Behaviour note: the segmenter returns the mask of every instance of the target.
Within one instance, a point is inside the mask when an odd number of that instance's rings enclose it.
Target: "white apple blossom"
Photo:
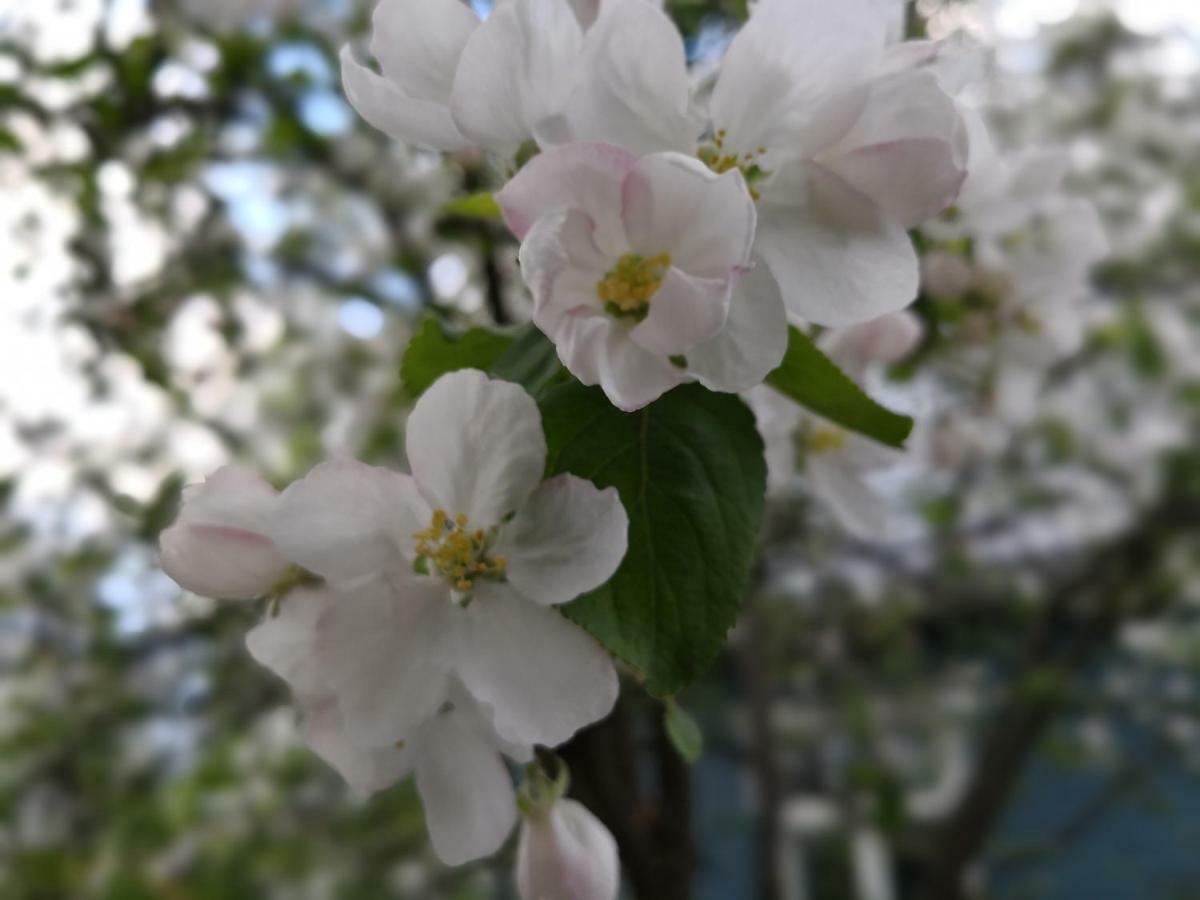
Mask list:
[[[559,799],[547,810],[534,811],[526,815],[522,824],[517,856],[516,881],[521,900],[617,900],[620,883],[620,867],[616,843],[607,828],[583,805],[571,799]]]
[[[742,391],[758,383],[781,361],[786,345],[786,315],[771,281],[749,271],[756,213],[740,172],[714,173],[695,158],[676,153],[654,154],[640,159],[625,149],[598,143],[575,143],[546,151],[528,163],[497,196],[509,227],[521,240],[521,271],[534,296],[533,322],[554,341],[563,364],[584,384],[601,386],[612,403],[625,411],[642,407],[677,385],[695,380],[716,391]]]
[[[350,47],[343,48],[341,57],[344,85],[350,101],[367,121],[394,138],[450,151],[479,146],[506,156],[556,123],[574,83],[584,30],[567,0],[509,0],[499,3],[485,22],[462,0],[382,0],[375,10],[370,51],[381,67],[379,73],[358,61]],[[586,3],[579,10],[589,16]]]
[[[288,682],[296,695],[303,716],[302,733],[309,746],[340,773],[355,790],[368,794],[386,788],[413,773],[434,848],[441,860],[454,866],[495,852],[509,835],[516,819],[515,793],[501,754],[519,764],[531,760],[531,747],[510,744],[498,736],[485,712],[459,685],[454,685],[443,707],[415,728],[405,740],[382,745],[358,744],[355,733],[347,728],[335,695],[325,692],[317,648],[318,622],[343,600],[328,589],[299,588],[284,597],[277,612],[270,615],[247,636],[247,645],[256,660]]]
[[[285,556],[326,579],[340,599],[318,622],[315,651],[322,694],[334,694],[347,731],[359,746],[384,747],[404,739],[444,707],[457,684],[485,709],[499,735],[514,744],[555,746],[611,710],[619,687],[611,659],[592,638],[553,609],[606,582],[626,553],[628,519],[615,489],[602,490],[569,474],[541,481],[547,452],[537,406],[521,388],[468,369],[441,377],[421,398],[408,420],[406,441],[412,476],[351,461],[324,463],[283,492],[272,526],[272,535]]]
[[[887,502],[871,487],[870,476],[874,472],[894,466],[904,453],[851,431],[803,409],[764,384],[747,395],[766,446],[770,490],[777,492],[786,491],[792,484],[798,457],[803,460],[804,485],[829,509],[840,524],[853,535],[869,541],[885,535],[889,519]],[[897,312],[854,326],[825,333],[820,342],[822,349],[850,376],[862,382],[872,367],[900,361],[914,349],[923,334],[921,324],[911,313]]]
[[[759,228],[755,248],[779,284],[790,312],[817,324],[845,327],[905,307],[918,293],[918,259],[906,230],[940,212],[953,201],[966,174],[967,124],[948,89],[937,43],[887,45],[887,24],[873,0],[762,0],[730,45],[713,88],[706,121],[696,124],[681,38],[664,13],[638,0],[609,0],[586,36],[581,66],[584,72],[565,115],[566,131],[573,139],[608,141],[642,154],[670,150],[697,155],[716,171],[742,170],[759,205]]]
[[[226,466],[213,474],[203,484],[190,486],[184,490],[183,505],[174,524],[160,535],[161,567],[180,586],[199,594],[219,599],[250,599],[267,594],[289,569],[289,563],[277,550],[269,534],[269,523],[279,499],[276,490],[253,471],[238,466]]]

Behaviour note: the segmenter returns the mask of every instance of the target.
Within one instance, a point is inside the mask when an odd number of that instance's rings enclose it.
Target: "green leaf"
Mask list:
[[[475,220],[492,221],[500,221],[502,217],[502,212],[492,193],[488,192],[481,192],[457,198],[447,203],[442,209],[442,215]]]
[[[554,345],[535,325],[529,324],[518,329],[512,343],[491,368],[490,372],[497,377],[520,384],[535,398],[563,371]]]
[[[823,353],[810,338],[794,326],[789,328],[789,345],[782,364],[768,376],[767,383],[782,393],[813,412],[841,426],[893,447],[902,447],[914,425],[912,418],[891,411],[873,400]]]
[[[401,378],[406,389],[416,398],[441,376],[449,372],[467,368],[480,369],[499,378],[520,384],[535,397],[560,373],[561,368],[554,345],[531,323],[505,332],[479,328],[473,328],[456,334],[449,331],[437,320],[431,317],[426,319],[410,342],[401,363]]]
[[[550,387],[540,403],[549,450],[548,474],[570,472],[602,487],[615,486],[630,517],[629,550],[611,582],[563,608],[566,615],[588,631],[617,657],[644,675],[650,692],[671,695],[702,672],[715,657],[736,617],[748,584],[763,507],[766,475],[762,444],[752,414],[736,396],[708,392],[695,384],[678,388],[643,410],[626,415],[610,405],[601,391],[571,382]]]
[[[449,333],[436,319],[429,317],[411,339],[401,362],[401,379],[406,389],[415,397],[419,396],[440,377],[449,372],[467,368],[490,370],[514,342],[512,336],[481,328],[474,328],[458,334]]]
[[[673,698],[668,698],[664,712],[664,726],[667,734],[677,752],[689,765],[694,764],[703,752],[703,735],[697,723]]]

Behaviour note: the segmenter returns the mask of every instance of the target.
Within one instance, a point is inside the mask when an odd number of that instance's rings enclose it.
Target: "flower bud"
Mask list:
[[[226,465],[201,484],[185,489],[183,506],[174,524],[160,535],[161,564],[164,571],[181,586],[196,593],[217,599],[249,599],[267,594],[288,570],[289,564],[279,553],[266,533],[269,519],[278,495],[272,487],[252,470]]]
[[[569,799],[559,799],[545,813],[526,813],[519,841],[516,876],[518,892],[521,900],[615,900],[618,894],[620,874],[619,860],[615,841],[603,824],[580,803]]]

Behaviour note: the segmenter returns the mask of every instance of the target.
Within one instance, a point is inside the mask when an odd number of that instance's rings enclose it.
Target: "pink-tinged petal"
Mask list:
[[[547,334],[554,334],[563,316],[603,310],[597,289],[609,264],[595,246],[593,222],[579,210],[560,209],[547,213],[539,218],[522,243],[519,254],[522,275],[532,294],[534,303],[533,321]]]
[[[281,599],[277,610],[270,614],[246,635],[246,645],[254,660],[284,680],[296,694],[311,696],[326,693],[330,687],[323,683],[315,658],[317,629],[322,615],[338,601],[337,596],[327,589],[302,587],[294,590]]]
[[[407,453],[417,484],[430,505],[451,515],[466,514],[473,528],[491,528],[520,507],[541,480],[546,460],[546,445],[537,404],[522,388],[512,383],[491,379],[477,370],[463,370],[443,376],[423,394],[409,418],[406,435]]]
[[[868,201],[833,174],[809,164],[811,190],[807,201],[789,205],[766,203],[761,210],[756,248],[782,289],[785,303],[790,312],[814,323],[832,327],[844,327],[904,308],[916,297],[919,283],[919,259],[903,226],[886,222]]]
[[[605,583],[616,571],[627,550],[628,517],[615,488],[600,490],[591,483],[572,475],[563,474],[548,480],[538,487],[513,519],[502,531],[495,552],[506,557],[508,582],[526,597],[545,606],[567,603]]]
[[[347,731],[335,698],[330,696],[304,702],[302,732],[306,744],[328,764],[336,770],[353,790],[361,794],[372,794],[390,787],[407,776],[413,770],[414,752],[410,746],[363,747],[353,742]]]
[[[702,126],[691,117],[689,110],[691,88],[682,37],[665,12],[645,0],[605,0],[599,19],[586,35],[581,67],[588,77],[581,79],[567,107],[565,139],[576,141],[608,141],[640,155],[669,150],[692,153]]]
[[[855,378],[860,378],[871,365],[890,365],[903,359],[916,348],[925,332],[921,320],[909,311],[900,311],[843,329],[831,330],[821,337],[821,347],[842,369]]]
[[[865,95],[860,86],[882,59],[885,37],[884,21],[870,0],[850,0],[834,3],[827,0],[761,0],[750,19],[734,39],[724,59],[711,104],[714,128],[726,131],[725,149],[736,154],[752,153],[761,147],[806,158],[835,142],[853,122]]]
[[[612,145],[597,143],[579,143],[546,150],[527,163],[496,196],[509,228],[519,239],[523,239],[539,218],[549,212],[565,208],[580,211],[594,223],[596,245],[607,255],[617,257],[627,249],[621,217],[621,187],[627,174],[637,165],[637,157],[628,151]]]
[[[385,78],[397,84],[409,97],[439,101],[443,106],[448,103],[459,60],[470,37],[481,23],[469,6],[457,0],[381,0],[374,13],[371,52],[379,62]]]
[[[561,0],[513,0],[497,5],[487,20],[473,33],[465,48],[455,77],[451,100],[453,115],[462,131],[482,146],[511,157],[522,143],[537,135],[545,121],[561,117],[574,86],[583,39],[581,28],[569,6]]]
[[[289,563],[266,533],[271,516],[279,501],[276,491],[252,470],[228,465],[217,471],[203,483],[185,489],[183,505],[175,523],[160,535],[160,560],[163,570],[185,589],[218,599],[248,599],[265,594],[288,568]]]
[[[436,579],[410,576],[386,581],[377,578],[339,591],[338,600],[326,609],[318,622],[314,666],[321,684],[336,696],[349,738],[358,746],[383,747],[411,737],[415,729],[437,712],[450,694],[449,669],[455,654],[455,629],[460,623],[461,610],[452,603],[446,583]]]
[[[630,339],[643,349],[660,356],[686,355],[696,344],[711,338],[719,332],[725,323],[730,301],[731,281],[728,277],[722,279],[694,277],[673,266],[668,272],[659,289],[652,298],[646,318],[629,332]]]
[[[415,755],[417,787],[423,804],[426,822],[435,853],[446,865],[459,865],[493,854],[505,842],[516,821],[515,794],[510,776],[495,745],[476,720],[455,710],[437,717],[422,729]]]
[[[342,582],[383,573],[405,564],[412,558],[413,534],[429,525],[432,511],[408,475],[350,460],[324,462],[284,491],[270,531],[279,549],[304,567],[334,581]]]
[[[608,315],[569,315],[562,318],[556,331],[549,335],[556,345],[560,360],[584,385],[600,385],[613,406],[628,412],[642,408],[673,388],[689,380],[689,376],[667,358],[644,350],[631,340],[627,326]]]
[[[576,731],[605,717],[613,708],[619,689],[615,668],[607,653],[584,631],[555,610],[530,601],[503,584],[484,584],[477,588],[475,598],[465,612],[469,624],[463,630],[458,672],[465,689],[483,706],[489,709],[497,734],[517,744],[557,746],[569,739]]]
[[[822,157],[822,164],[859,192],[871,198],[891,220],[911,227],[937,214],[954,202],[967,173],[968,131],[953,99],[941,88],[933,74],[923,71],[909,71],[873,81],[869,100],[851,131]]]
[[[574,800],[563,799],[555,803],[547,815],[526,818],[523,823],[517,854],[516,879],[520,898],[526,900],[617,900],[620,884],[620,864],[616,842],[605,826],[581,804]]]
[[[879,540],[887,534],[888,508],[882,499],[865,481],[862,474],[844,463],[835,452],[809,455],[805,472],[812,491],[830,510],[839,524],[853,535],[864,540]]]
[[[718,334],[693,348],[687,353],[688,371],[710,390],[722,392],[742,392],[760,384],[782,361],[788,343],[788,320],[779,287],[767,266],[759,262],[735,281],[728,317],[724,326]]]
[[[463,136],[454,122],[445,103],[433,100],[415,98],[405,94],[399,86],[376,73],[355,59],[348,46],[341,52],[341,66],[344,89],[351,104],[367,122],[394,139],[447,151],[456,151],[471,146],[471,142]]]
[[[631,249],[648,257],[669,252],[673,266],[695,276],[725,280],[734,269],[747,265],[755,234],[756,216],[755,206],[741,173],[735,170],[718,175],[696,159],[673,152],[644,157],[627,177],[622,188],[624,225]]]

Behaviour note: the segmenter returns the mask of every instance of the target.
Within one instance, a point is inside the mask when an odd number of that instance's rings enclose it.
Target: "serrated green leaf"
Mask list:
[[[447,203],[442,209],[442,215],[476,220],[493,221],[500,221],[502,217],[502,212],[492,193],[488,192],[481,192],[457,198]]]
[[[452,334],[437,320],[431,317],[426,319],[412,338],[404,354],[401,364],[401,378],[406,390],[415,397],[419,396],[440,377],[449,372],[467,368],[490,370],[514,342],[512,336],[482,328],[473,328],[458,334]]]
[[[669,698],[666,703],[664,714],[664,724],[665,730],[675,749],[689,765],[694,764],[703,752],[703,735],[697,723],[673,698]]]
[[[735,396],[708,392],[695,384],[678,388],[641,411],[626,415],[610,405],[601,391],[571,382],[550,387],[540,402],[549,450],[548,474],[570,472],[603,487],[616,486],[630,518],[629,549],[616,575],[603,587],[564,607],[565,614],[590,632],[617,657],[643,674],[650,692],[671,695],[701,673],[712,662],[735,621],[748,584],[763,507],[766,477],[762,443],[750,410]]]
[[[546,336],[531,323],[518,329],[509,347],[491,367],[490,372],[497,377],[520,384],[532,395],[537,397],[562,370],[555,346]]]
[[[911,418],[891,411],[871,398],[824,354],[809,337],[795,327],[790,327],[787,352],[781,365],[767,377],[767,383],[793,400],[817,414],[843,427],[893,447],[902,447],[914,424]]]

